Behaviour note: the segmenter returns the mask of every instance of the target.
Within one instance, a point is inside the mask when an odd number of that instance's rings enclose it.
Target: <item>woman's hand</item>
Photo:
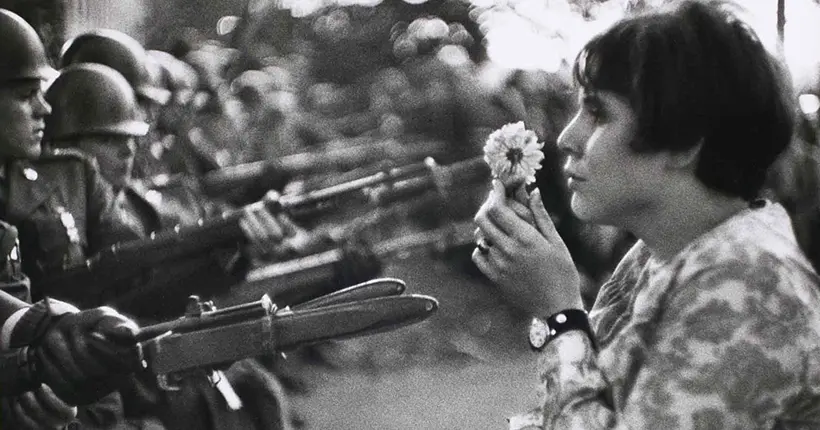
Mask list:
[[[542,203],[539,191],[535,191],[528,197],[528,215],[519,202],[506,198],[504,186],[498,181],[493,181],[493,188],[488,198],[475,217],[479,232],[485,243],[489,244],[485,252],[478,248],[473,252],[472,259],[479,269],[502,289],[511,301],[533,315],[545,317],[562,310],[571,308],[584,309],[579,290],[579,274],[565,245]]]

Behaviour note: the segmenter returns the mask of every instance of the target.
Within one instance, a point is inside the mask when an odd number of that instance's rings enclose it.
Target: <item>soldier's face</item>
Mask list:
[[[77,148],[89,155],[95,158],[99,166],[101,175],[117,189],[123,188],[127,184],[131,177],[132,173],[136,148],[135,138],[130,136],[112,136],[96,136],[90,137],[80,140],[77,144]]]
[[[160,111],[161,105],[157,104],[146,98],[138,96],[138,102],[139,112],[141,117],[140,119],[150,124],[155,124],[157,116],[158,116]]]
[[[0,85],[0,139],[0,156],[12,158],[38,158],[41,152],[41,142],[45,125],[44,119],[51,111],[50,105],[45,101],[40,81],[35,80],[28,80]]]

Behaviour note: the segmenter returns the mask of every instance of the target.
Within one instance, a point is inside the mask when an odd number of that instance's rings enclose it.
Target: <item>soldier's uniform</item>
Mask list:
[[[108,152],[111,148],[132,148],[134,138],[147,132],[147,124],[138,120],[133,92],[122,75],[107,66],[96,64],[77,64],[64,69],[47,91],[46,99],[54,108],[46,123],[46,137],[52,145],[79,147],[89,151],[105,168],[106,178],[117,184],[113,207],[128,228],[142,238],[181,225],[192,224],[209,214],[193,190],[182,187],[153,187],[146,183],[129,180],[127,170],[119,171],[115,160],[126,156],[120,151]],[[195,255],[166,261],[161,268],[146,268],[139,276],[119,282],[119,287],[109,301],[117,308],[137,316],[144,323],[175,318],[183,314],[188,293],[207,294],[207,288],[227,287],[245,276],[241,266],[229,264],[240,254],[242,239],[220,249],[204,249]],[[265,409],[247,408],[239,412],[227,410],[226,401],[218,399],[220,395],[206,380],[201,384],[196,379],[182,384],[180,392],[161,393],[149,373],[140,373],[121,393],[125,401],[125,416],[134,422],[158,414],[172,428],[253,428],[254,421],[264,428],[281,428],[272,425],[282,419],[279,402],[273,401]],[[249,372],[228,371],[226,381],[247,381],[250,388],[242,400],[255,397],[249,393],[264,395],[274,392],[264,374],[254,370]],[[73,107],[80,104],[96,107],[86,115],[80,115]],[[227,398],[232,398],[225,382],[219,385]],[[230,259],[223,261],[219,258],[224,252]],[[100,141],[93,138],[101,135],[107,138]]]
[[[243,256],[241,240],[220,248],[206,249],[195,255],[170,261],[168,265],[160,269],[147,271],[141,282],[139,294],[124,294],[115,301],[118,306],[140,317],[167,319],[184,313],[187,295],[194,293],[206,297],[213,295],[243,280],[247,270],[247,262]],[[172,230],[175,226],[190,226],[217,213],[219,208],[207,200],[183,181],[166,182],[161,185],[143,180],[133,180],[117,194],[117,203],[122,212],[132,220],[132,225],[139,228],[145,237],[155,233]]]
[[[148,233],[165,229],[170,229],[177,225],[194,225],[201,219],[217,216],[227,210],[231,210],[232,206],[227,204],[219,203],[204,195],[199,183],[195,178],[185,175],[175,175],[171,176],[162,175],[154,177],[130,180],[126,189],[127,199],[135,205],[138,212],[143,212],[142,218],[148,220]]]
[[[27,303],[9,294],[4,291],[0,290],[0,326],[13,314],[19,310],[28,307]]]
[[[18,228],[22,254],[26,256],[22,264],[22,270],[32,279],[32,297],[37,301],[45,293],[39,290],[38,283],[49,272],[84,263],[86,256],[91,255],[114,243],[141,238],[139,232],[125,222],[116,207],[113,189],[101,177],[94,164],[79,151],[59,149],[43,155],[39,160],[13,160],[5,166],[4,199],[0,204],[4,219]],[[71,290],[47,292],[52,295],[70,300],[82,296],[82,285],[63,286]]]
[[[19,243],[16,228],[0,220],[0,267],[0,299],[0,328],[12,314],[21,309],[27,307],[29,281],[22,271],[20,265]]]
[[[137,237],[116,220],[112,189],[101,180],[92,163],[78,154],[61,153],[36,159],[40,154],[38,131],[51,108],[44,100],[40,87],[43,81],[51,77],[49,64],[42,43],[33,28],[18,16],[0,8],[0,87],[24,89],[30,93],[23,99],[10,92],[3,92],[3,128],[0,132],[3,144],[0,149],[4,163],[0,163],[0,218],[16,226],[19,232],[23,269],[30,277],[40,280],[47,271],[81,262],[87,253],[94,252],[109,243]],[[100,401],[78,408],[78,425],[72,424],[72,429],[110,428],[123,421],[120,396],[114,393]],[[7,312],[22,304],[4,299],[1,313]],[[83,289],[81,285],[74,285],[66,291]],[[33,290],[35,299],[40,295],[35,283]],[[12,286],[19,293],[20,282],[14,282]],[[11,286],[5,282],[0,288]]]
[[[115,208],[113,190],[102,179],[91,161],[79,152],[61,150],[34,160],[10,160],[5,167],[5,179],[2,184],[4,199],[0,205],[0,210],[7,221],[18,228],[23,271],[32,279],[30,296],[36,301],[44,296],[36,283],[48,272],[84,262],[86,256],[119,241],[136,239],[139,235],[122,222]],[[87,407],[80,408],[78,414],[83,429],[104,428],[123,419],[121,396],[114,393]],[[51,296],[73,302],[79,297],[83,297],[83,285],[67,285],[65,290],[48,292]],[[21,285],[17,283],[6,283],[0,288],[16,290],[18,298]]]

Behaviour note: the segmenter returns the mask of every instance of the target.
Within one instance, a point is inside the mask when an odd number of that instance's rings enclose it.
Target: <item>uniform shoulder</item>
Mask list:
[[[42,153],[38,160],[41,163],[57,162],[67,160],[72,160],[85,163],[91,163],[92,161],[91,157],[79,150],[72,148],[54,148]]]

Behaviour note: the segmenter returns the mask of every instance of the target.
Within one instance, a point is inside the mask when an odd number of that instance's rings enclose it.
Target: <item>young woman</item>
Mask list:
[[[787,215],[781,205],[758,198],[768,168],[789,143],[792,129],[790,95],[782,71],[751,30],[722,4],[684,1],[671,8],[626,19],[589,41],[575,61],[574,76],[579,86],[580,109],[560,137],[557,146],[569,156],[565,165],[573,212],[583,221],[618,226],[640,239],[620,263],[609,281],[603,286],[589,315],[583,310],[575,267],[535,191],[526,206],[505,196],[504,186],[497,182],[476,218],[483,240],[472,256],[477,266],[534,317],[530,345],[537,351],[541,407],[510,421],[513,428],[601,429],[608,428],[662,429],[820,428],[820,288],[817,275],[798,247]]]

